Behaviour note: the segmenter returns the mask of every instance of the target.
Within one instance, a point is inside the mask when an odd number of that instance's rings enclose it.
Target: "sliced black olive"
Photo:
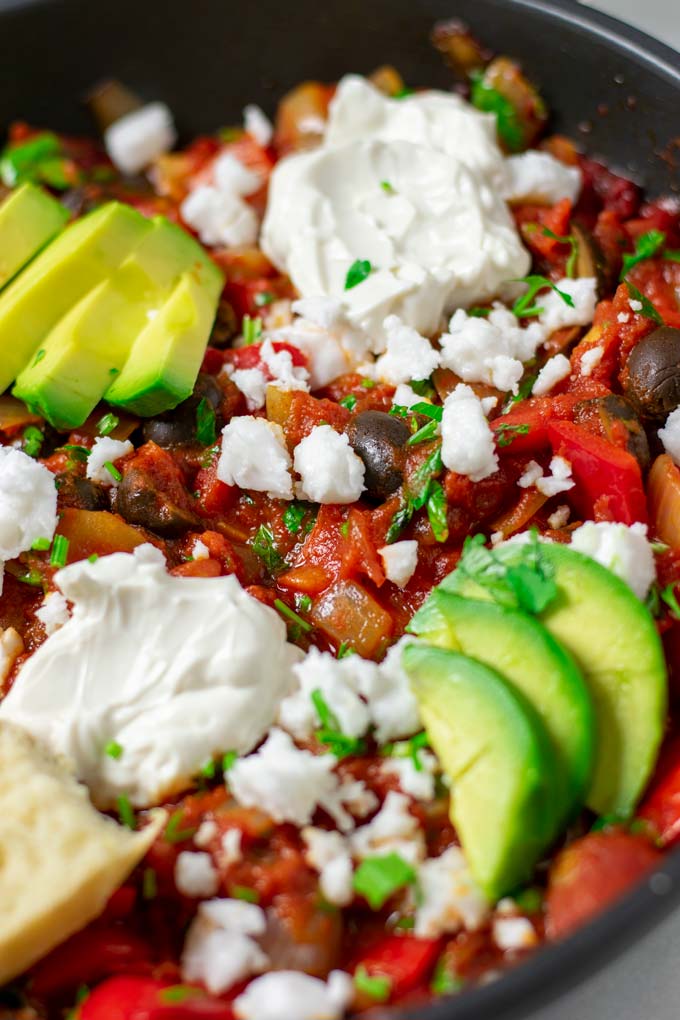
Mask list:
[[[108,493],[106,488],[86,478],[75,476],[67,472],[56,476],[55,482],[59,495],[60,509],[71,508],[90,511],[101,510],[106,510],[110,508]]]
[[[613,288],[615,280],[616,267],[609,264],[600,246],[593,236],[586,229],[579,225],[572,223],[571,232],[578,242],[578,250],[575,271],[576,277],[581,278],[589,277],[597,280],[599,294],[603,295]]]
[[[349,440],[354,450],[364,463],[366,471],[365,476],[366,493],[369,498],[384,502],[402,483],[406,444],[410,436],[410,431],[401,419],[380,411],[365,411],[358,414],[349,425]]]
[[[215,320],[209,341],[209,345],[220,349],[228,346],[233,338],[239,333],[239,325],[236,314],[231,303],[223,298],[219,303]]]
[[[116,492],[116,511],[129,523],[143,527],[165,537],[177,537],[189,530],[200,525],[195,515],[174,503],[168,496],[156,489],[154,479],[140,468],[134,466],[126,470]]]
[[[182,445],[188,445],[196,441],[197,415],[198,407],[202,399],[207,399],[213,409],[217,412],[223,398],[223,393],[215,379],[209,375],[200,373],[192,395],[172,410],[144,422],[142,430],[145,441],[152,441],[164,448]],[[218,430],[223,423],[216,418],[216,426]]]
[[[641,416],[650,421],[661,421],[680,405],[680,329],[662,325],[640,341],[632,351],[627,363],[626,395]]]

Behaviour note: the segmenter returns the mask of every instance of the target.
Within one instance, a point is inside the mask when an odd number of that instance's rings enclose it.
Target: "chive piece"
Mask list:
[[[44,441],[44,435],[41,430],[34,426],[28,426],[23,433],[23,450],[28,456],[37,457]]]
[[[340,400],[339,404],[344,407],[350,411],[353,411],[357,403],[357,399],[355,395],[349,394]]]
[[[106,413],[98,422],[96,427],[100,436],[108,436],[117,428],[120,423],[120,421],[118,417],[112,413]]]
[[[283,523],[290,533],[295,534],[300,530],[307,509],[303,504],[292,502],[287,507],[282,516]]]
[[[336,655],[336,659],[342,659],[348,656],[356,654],[355,649],[350,645],[348,641],[343,641],[338,648]]]
[[[236,751],[228,751],[223,755],[222,762],[222,770],[224,774],[230,770],[236,762],[238,758],[238,755]]]
[[[262,319],[259,317],[252,317],[248,314],[244,314],[242,322],[242,333],[245,345],[248,346],[255,344],[261,339],[262,331]]]
[[[427,441],[436,437],[438,430],[438,422],[434,420],[430,420],[416,431],[407,441],[407,446],[412,446]]]
[[[109,757],[115,760],[119,759],[123,753],[123,748],[121,744],[114,740],[107,742],[105,749],[105,754]]]
[[[282,600],[278,598],[274,600],[274,606],[279,613],[305,632],[309,632],[313,629],[311,624],[300,616]]]
[[[45,537],[38,537],[33,543],[31,547],[32,551],[46,551],[50,548],[51,544],[51,540]]]
[[[49,562],[51,566],[61,568],[65,566],[67,560],[69,545],[69,540],[63,535],[57,534],[54,538],[52,545]]]
[[[122,474],[115,466],[112,461],[106,461],[103,466],[108,472],[117,484],[122,480]]]
[[[196,826],[188,826],[183,829],[180,827],[183,821],[184,817],[182,809],[177,809],[171,816],[166,827],[163,838],[165,842],[172,844],[183,842],[191,838],[197,830]]]
[[[157,895],[157,878],[155,870],[151,866],[144,869],[142,881],[142,893],[143,899],[148,900],[154,899]]]
[[[372,909],[379,910],[391,896],[401,889],[414,883],[416,879],[416,874],[413,868],[399,855],[395,853],[385,855],[364,858],[354,873],[353,884],[354,890],[365,898]]]
[[[370,261],[366,260],[357,259],[348,269],[345,282],[345,290],[351,289],[366,280],[372,271],[372,266]]]
[[[328,705],[320,689],[316,688],[311,693],[310,698],[317,713],[321,726],[328,729],[340,729],[339,724],[337,719]]]
[[[90,449],[84,446],[75,444],[65,444],[58,449],[62,450],[69,451],[71,461],[76,462],[87,462],[88,459],[91,453]]]
[[[327,748],[328,752],[332,754],[340,760],[352,756],[360,756],[366,754],[366,743],[360,738],[356,738],[350,737],[338,730],[321,728],[315,732],[316,739]]]
[[[207,398],[202,398],[199,403],[196,412],[196,433],[198,441],[204,446],[212,447],[216,441],[216,415],[215,410],[210,402]]]
[[[241,885],[233,885],[229,887],[229,895],[233,898],[256,904],[260,902],[260,895],[256,889]]]
[[[136,816],[128,797],[122,794],[117,797],[116,802],[119,816],[121,823],[133,831],[137,828]]]
[[[362,378],[360,385],[364,388],[369,390],[376,387],[376,382],[369,378]]]
[[[357,991],[378,1002],[387,1002],[390,998],[392,987],[392,982],[391,978],[385,975],[370,975],[362,963],[357,968],[354,974],[354,983]]]
[[[275,296],[271,292],[265,291],[255,293],[254,302],[257,307],[265,307],[274,302]]]

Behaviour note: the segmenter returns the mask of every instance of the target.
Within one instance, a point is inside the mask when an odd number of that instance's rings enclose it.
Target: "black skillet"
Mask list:
[[[461,16],[488,46],[518,58],[539,86],[554,114],[554,128],[575,138],[594,155],[639,181],[651,195],[680,194],[680,55],[635,30],[568,0],[247,0],[237,3],[221,0],[0,0],[0,131],[16,118],[60,130],[87,132],[93,127],[78,100],[97,79],[113,75],[147,98],[166,100],[187,136],[238,120],[244,104],[257,101],[271,114],[284,91],[305,78],[335,79],[347,71],[368,72],[383,63],[395,64],[409,84],[449,87],[452,79],[427,41],[432,24],[438,19]],[[419,1020],[510,1020],[524,1016],[532,1005],[545,1002],[636,940],[680,902],[680,851],[667,857],[663,868],[611,909],[562,944],[549,946],[496,982],[427,1008],[373,1012],[371,1016]]]

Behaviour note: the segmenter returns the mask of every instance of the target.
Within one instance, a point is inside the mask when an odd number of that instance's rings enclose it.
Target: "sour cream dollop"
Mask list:
[[[211,756],[233,750],[241,754],[250,751],[264,736],[275,719],[279,702],[295,683],[290,669],[302,654],[286,641],[286,627],[276,612],[245,593],[234,576],[194,579],[169,576],[161,552],[146,544],[131,554],[119,553],[73,564],[57,573],[56,582],[74,607],[71,619],[45,642],[27,662],[0,708],[0,717],[14,721],[73,762],[79,779],[87,784],[97,806],[108,809],[122,793],[137,807],[149,806],[184,788]]]
[[[455,95],[429,91],[401,100],[387,98],[365,80],[352,76],[343,79],[332,103],[325,138],[320,149],[284,158],[273,171],[261,243],[269,258],[288,273],[303,297],[341,297],[349,321],[376,339],[380,351],[385,316],[395,314],[422,334],[435,333],[443,316],[457,307],[478,303],[496,295],[504,281],[524,276],[531,264],[502,196],[506,170],[495,137],[495,119],[475,110]],[[368,260],[372,270],[364,281],[346,291],[345,285],[348,268],[357,260]]]

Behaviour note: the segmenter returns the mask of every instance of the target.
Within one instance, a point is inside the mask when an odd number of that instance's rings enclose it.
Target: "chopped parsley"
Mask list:
[[[416,872],[397,852],[385,855],[364,858],[354,873],[353,882],[354,891],[365,898],[371,908],[377,911],[398,891],[414,883],[416,879]]]
[[[519,435],[527,435],[530,431],[530,425],[527,423],[517,424],[501,423],[495,427],[496,437],[496,442],[497,446],[503,448],[511,445],[515,437]]]
[[[664,588],[660,593],[660,598],[670,610],[670,613],[673,619],[680,620],[680,604],[675,593],[675,583],[671,583]]]
[[[308,594],[296,595],[297,608],[301,612],[307,612],[311,609],[312,605],[312,598]]]
[[[51,544],[51,540],[45,537],[38,537],[33,543],[31,547],[32,551],[46,551],[50,548]]]
[[[136,830],[137,824],[135,813],[129,799],[126,795],[122,794],[118,796],[116,801],[118,813],[121,823],[133,831]]]
[[[282,600],[278,598],[274,600],[274,606],[280,614],[293,624],[295,628],[298,628],[304,632],[308,632],[313,629],[311,624],[300,616]]]
[[[231,769],[238,759],[238,755],[236,751],[228,751],[223,755],[222,762],[222,769],[223,773],[227,772]]]
[[[249,346],[256,343],[261,339],[262,331],[262,319],[259,317],[252,318],[249,314],[244,314],[242,322],[242,333],[245,345]]]
[[[407,445],[411,446],[426,441],[428,441],[436,437],[438,430],[438,422],[435,420],[430,420],[416,431],[407,441]]]
[[[196,410],[196,433],[198,441],[204,446],[212,447],[216,441],[216,415],[214,407],[208,399],[204,397],[200,401]]]
[[[630,298],[639,302],[642,306],[640,314],[660,325],[664,325],[664,320],[656,308],[648,298],[626,278],[625,282]]]
[[[345,284],[345,290],[351,289],[366,280],[372,271],[372,266],[370,260],[365,260],[357,259],[349,268],[346,275]]]
[[[115,760],[119,759],[123,753],[123,748],[121,744],[114,740],[107,742],[105,749],[105,754],[109,757]]]
[[[99,435],[102,436],[108,436],[117,428],[120,423],[119,417],[111,413],[108,413],[99,420],[96,427]]]
[[[34,426],[28,426],[23,433],[23,450],[28,456],[35,457],[39,455],[44,439],[44,435],[41,430]]]
[[[119,483],[122,479],[122,474],[115,466],[112,461],[106,461],[103,466],[111,476],[115,482]]]
[[[256,554],[264,563],[270,573],[274,573],[285,568],[287,565],[284,559],[277,549],[273,533],[266,525],[262,524],[258,529],[254,537],[251,541],[251,547]]]
[[[448,538],[449,532],[447,518],[447,501],[445,491],[439,482],[431,480],[430,485],[430,490],[426,506],[428,517],[433,534],[437,542],[445,542]]]
[[[387,545],[394,541],[411,520],[416,511],[426,506],[431,495],[436,477],[443,468],[441,456],[441,445],[438,445],[417,470],[409,486],[410,491],[403,505],[395,514],[387,531],[386,539]]]
[[[390,997],[392,989],[392,979],[385,975],[370,975],[363,964],[359,964],[354,974],[354,983],[357,991],[378,1002],[386,1002]]]
[[[54,538],[51,549],[49,562],[51,566],[61,568],[65,566],[68,557],[69,541],[65,536],[58,534]]]
[[[653,257],[658,254],[665,244],[666,234],[658,229],[653,229],[639,236],[636,240],[633,253],[627,253],[623,255],[622,266],[620,280],[624,280],[632,269],[641,262]]]
[[[409,413],[409,409],[407,406],[394,404],[389,411],[389,415],[403,418],[407,417]]]
[[[548,228],[544,227],[542,232],[544,236],[551,238],[561,244],[568,244],[570,247],[570,253],[567,259],[566,266],[566,274],[568,278],[574,278],[576,275],[576,271],[579,254],[579,240],[573,235],[562,236],[558,235]]]
[[[520,152],[524,147],[525,141],[524,132],[518,111],[512,102],[504,95],[488,83],[481,71],[474,71],[471,76],[471,102],[478,109],[484,112],[495,114],[498,136],[510,152]]]
[[[260,895],[257,890],[250,887],[236,884],[229,887],[229,894],[232,898],[255,904],[259,903],[260,899]]]
[[[543,290],[549,288],[559,295],[562,300],[570,307],[574,307],[573,298],[567,292],[560,290],[549,278],[539,275],[529,275],[521,279],[517,279],[509,282],[523,283],[527,285],[527,292],[515,301],[511,312],[518,318],[526,318],[540,315],[545,309],[533,303],[538,293]]]
[[[349,394],[341,399],[339,402],[341,406],[345,407],[348,411],[353,411],[357,403],[357,399],[355,395]]]
[[[307,507],[300,503],[296,502],[291,502],[287,507],[282,516],[283,523],[287,529],[292,534],[297,534],[301,527],[306,513],[307,513]]]
[[[456,591],[470,580],[486,590],[498,603],[534,614],[541,613],[557,596],[558,591],[554,576],[554,568],[546,556],[535,530],[529,543],[513,548],[513,557],[510,561],[498,555],[497,551],[487,549],[482,534],[466,538],[462,556],[455,570],[449,577],[449,585]]]
[[[391,183],[386,180],[380,181],[380,186],[383,191],[388,194],[394,194],[395,190]]]
[[[346,757],[365,753],[366,748],[363,740],[350,737],[344,734],[336,717],[328,705],[320,689],[314,689],[311,693],[310,697],[322,727],[315,732],[316,739],[328,748],[329,752],[341,759]]]

